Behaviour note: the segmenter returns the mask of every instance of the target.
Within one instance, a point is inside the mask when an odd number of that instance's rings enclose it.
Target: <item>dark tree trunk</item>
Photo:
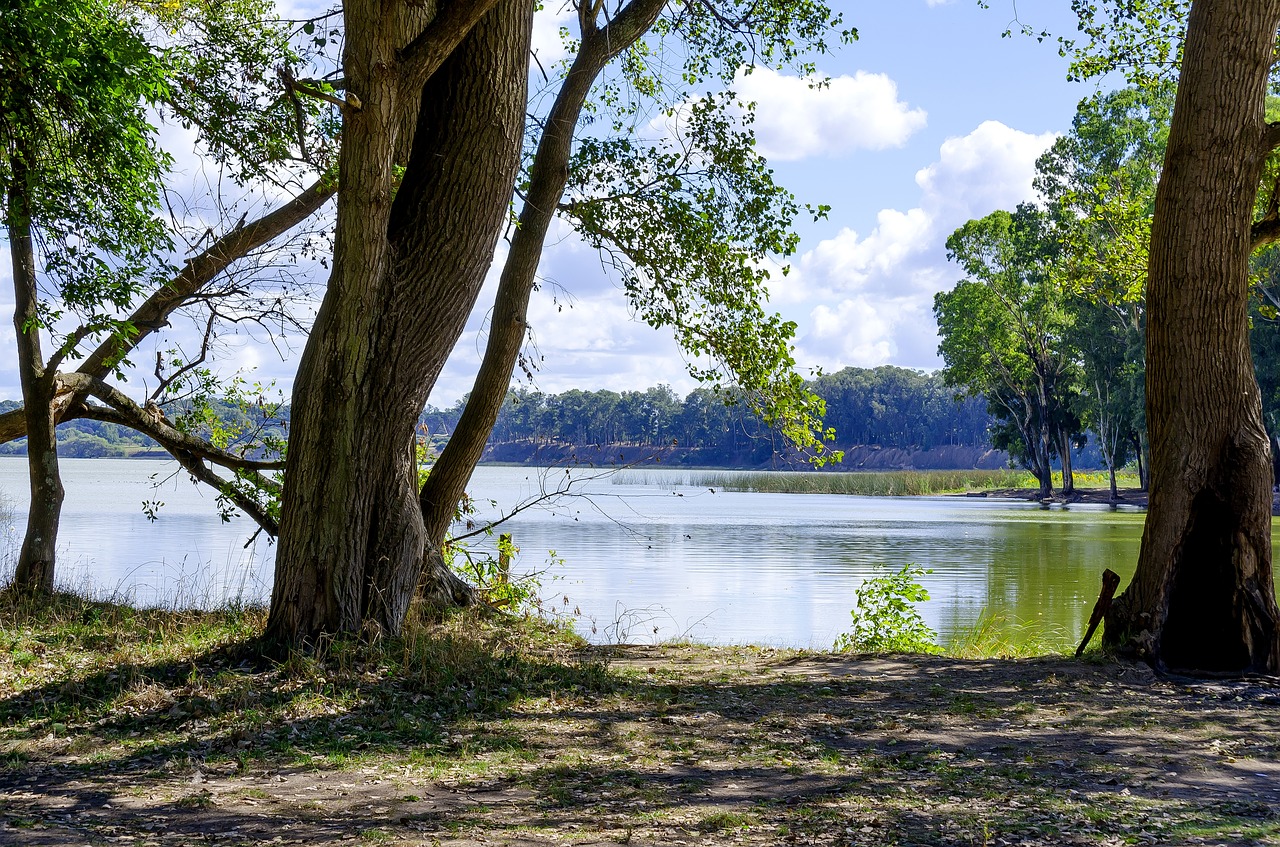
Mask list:
[[[1106,641],[1162,667],[1205,672],[1280,671],[1280,635],[1271,566],[1271,471],[1269,446],[1249,350],[1247,305],[1253,210],[1265,153],[1263,108],[1280,11],[1280,0],[1195,0],[1191,8],[1179,87],[1164,169],[1158,188],[1150,252],[1147,341],[1147,416],[1150,438],[1150,505],[1136,574],[1108,615]]]
[[[1133,442],[1135,449],[1135,455],[1139,479],[1139,485],[1141,490],[1146,491],[1149,487],[1149,471],[1148,466],[1144,459],[1146,452],[1145,440],[1140,433],[1133,434]]]
[[[14,323],[28,443],[27,453],[30,488],[30,503],[25,533],[12,585],[18,591],[32,593],[51,593],[54,587],[56,542],[64,491],[60,478],[53,407],[54,379],[46,372],[40,339],[38,300],[26,163],[20,154],[12,158],[12,180],[8,200],[8,226],[15,297]]]
[[[290,447],[268,638],[284,645],[304,645],[322,635],[370,628],[397,633],[417,582],[425,544],[413,449],[414,428],[433,383],[463,328],[489,266],[513,185],[523,131],[532,5],[524,0],[501,0],[425,83],[411,146],[407,144],[404,111],[420,105],[399,103],[395,63],[404,28],[382,22],[377,2],[346,3],[347,47],[344,61],[349,91],[360,97],[362,108],[345,113],[334,266],[328,291],[307,344],[295,382]],[[397,150],[412,149],[400,186],[393,182]]]

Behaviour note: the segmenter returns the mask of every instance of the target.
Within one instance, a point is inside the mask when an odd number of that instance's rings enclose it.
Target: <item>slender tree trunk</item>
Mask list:
[[[1164,167],[1157,194],[1150,253],[1147,340],[1147,415],[1151,447],[1150,507],[1135,577],[1108,614],[1106,641],[1159,666],[1205,672],[1280,671],[1280,618],[1272,582],[1270,452],[1249,350],[1247,305],[1253,210],[1265,153],[1263,108],[1280,11],[1280,0],[1195,0],[1191,7],[1179,88]]]
[[[371,627],[391,634],[398,631],[417,582],[425,544],[413,449],[414,429],[432,385],[463,328],[489,266],[513,185],[523,129],[532,5],[524,0],[501,0],[431,77],[423,90],[408,164],[397,188],[393,171],[396,151],[405,149],[402,110],[417,106],[398,103],[395,58],[404,33],[382,23],[379,3],[346,3],[348,90],[360,97],[362,109],[345,114],[334,267],[328,291],[302,359],[295,384],[290,447],[268,638],[286,645],[306,644],[323,635]]]
[[[14,577],[14,588],[22,592],[51,593],[54,587],[56,542],[64,491],[60,478],[53,407],[54,379],[46,373],[40,338],[36,273],[31,224],[27,170],[24,158],[19,154],[12,158],[12,182],[8,198],[9,236],[15,297],[14,323],[26,422],[30,501],[26,529]]]
[[[1063,495],[1068,496],[1074,494],[1074,484],[1070,434],[1065,431],[1059,433],[1060,452],[1062,459],[1063,480],[1062,491]]]
[[[1051,442],[1044,394],[1041,392],[1039,412],[1039,422],[1036,443],[1037,463],[1041,469],[1040,480],[1040,499],[1047,499],[1053,497],[1051,454]]]
[[[506,395],[516,360],[525,338],[527,310],[545,237],[566,185],[573,136],[583,104],[598,73],[606,65],[608,54],[588,42],[578,53],[546,121],[532,167],[527,195],[499,282],[484,358],[459,421],[419,494],[430,546],[442,544],[458,503],[483,450]]]
[[[1140,488],[1145,491],[1149,489],[1148,468],[1144,460],[1145,450],[1145,441],[1140,433],[1134,433],[1133,438]]]

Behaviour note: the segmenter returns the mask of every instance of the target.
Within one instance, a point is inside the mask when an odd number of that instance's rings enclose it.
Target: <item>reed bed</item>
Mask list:
[[[1028,472],[1013,470],[928,470],[924,471],[851,472],[708,472],[690,474],[690,485],[733,491],[886,496],[929,495],[981,490],[1035,487],[1035,480]]]
[[[614,485],[655,485],[675,484],[736,492],[863,495],[868,496],[912,496],[1038,488],[1038,482],[1029,471],[1015,469],[983,470],[974,469],[960,470],[841,471],[830,472],[780,471],[690,470],[674,481],[667,471],[660,474],[639,469],[620,472],[613,477]],[[1086,471],[1073,474],[1076,488],[1106,488],[1110,484],[1106,471]],[[1137,474],[1118,473],[1117,481],[1120,488],[1139,488]],[[1054,473],[1055,491],[1062,486],[1062,474]]]

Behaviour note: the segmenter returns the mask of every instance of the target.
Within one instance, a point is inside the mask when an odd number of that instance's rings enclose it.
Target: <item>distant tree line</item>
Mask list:
[[[665,448],[674,445],[698,452],[698,461],[708,464],[742,464],[767,460],[781,442],[744,404],[706,388],[695,389],[682,399],[668,386],[661,385],[642,391],[586,391],[575,389],[554,395],[518,388],[508,392],[494,427],[491,442],[550,441],[580,445],[633,445],[648,448]],[[837,446],[871,445],[911,450],[924,450],[943,445],[984,448],[990,446],[989,419],[982,402],[973,398],[955,399],[956,392],[938,375],[891,366],[872,369],[850,368],[812,380],[809,388],[826,401],[825,423],[836,430]],[[428,407],[422,418],[423,429],[438,443],[453,433],[466,402],[465,398],[447,409]]]
[[[669,386],[661,385],[642,391],[578,390],[549,394],[522,388],[508,390],[489,444],[541,441],[575,445],[624,445],[656,450],[676,446],[695,453],[698,463],[732,465],[763,463],[782,447],[782,440],[744,404],[708,388],[697,388],[681,399]],[[826,424],[836,429],[838,447],[866,445],[907,450],[927,450],[945,445],[989,449],[991,420],[980,398],[958,398],[941,375],[891,366],[869,369],[849,367],[810,381],[809,388],[826,401]],[[123,457],[140,453],[162,455],[162,447],[134,430],[115,424],[81,418],[59,426],[59,450],[68,457]],[[465,405],[465,398],[444,409],[428,406],[421,417],[421,428],[439,448],[455,430]],[[208,416],[224,431],[245,432],[263,424],[252,405],[214,402]],[[265,424],[281,437],[288,409],[281,409]],[[24,439],[0,445],[0,455],[21,455],[25,450]],[[18,405],[13,401],[0,401],[0,413]],[[210,420],[198,424],[211,435]]]

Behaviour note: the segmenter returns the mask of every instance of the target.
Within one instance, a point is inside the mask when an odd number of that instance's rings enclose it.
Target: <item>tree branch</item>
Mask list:
[[[1280,218],[1270,217],[1254,223],[1251,228],[1252,246],[1253,250],[1280,241]]]
[[[337,192],[337,180],[330,174],[326,174],[285,205],[250,223],[240,225],[221,237],[203,252],[189,260],[178,275],[139,306],[127,319],[136,331],[127,337],[117,335],[105,340],[82,363],[76,372],[102,379],[143,339],[166,324],[169,316],[234,262],[286,232],[319,210]]]
[[[176,429],[164,416],[159,407],[151,404],[142,407],[118,389],[99,379],[82,374],[59,374],[59,387],[71,394],[79,396],[91,395],[105,403],[118,414],[109,421],[121,424],[151,437],[176,456],[176,451],[183,451],[232,470],[244,471],[281,470],[285,464],[283,460],[267,461],[252,460],[215,447],[202,439]],[[79,414],[84,417],[102,420],[96,409],[86,404]]]
[[[452,0],[440,8],[437,14],[423,31],[399,52],[401,67],[400,92],[404,97],[418,97],[427,81],[474,27],[496,4],[496,0]]]

